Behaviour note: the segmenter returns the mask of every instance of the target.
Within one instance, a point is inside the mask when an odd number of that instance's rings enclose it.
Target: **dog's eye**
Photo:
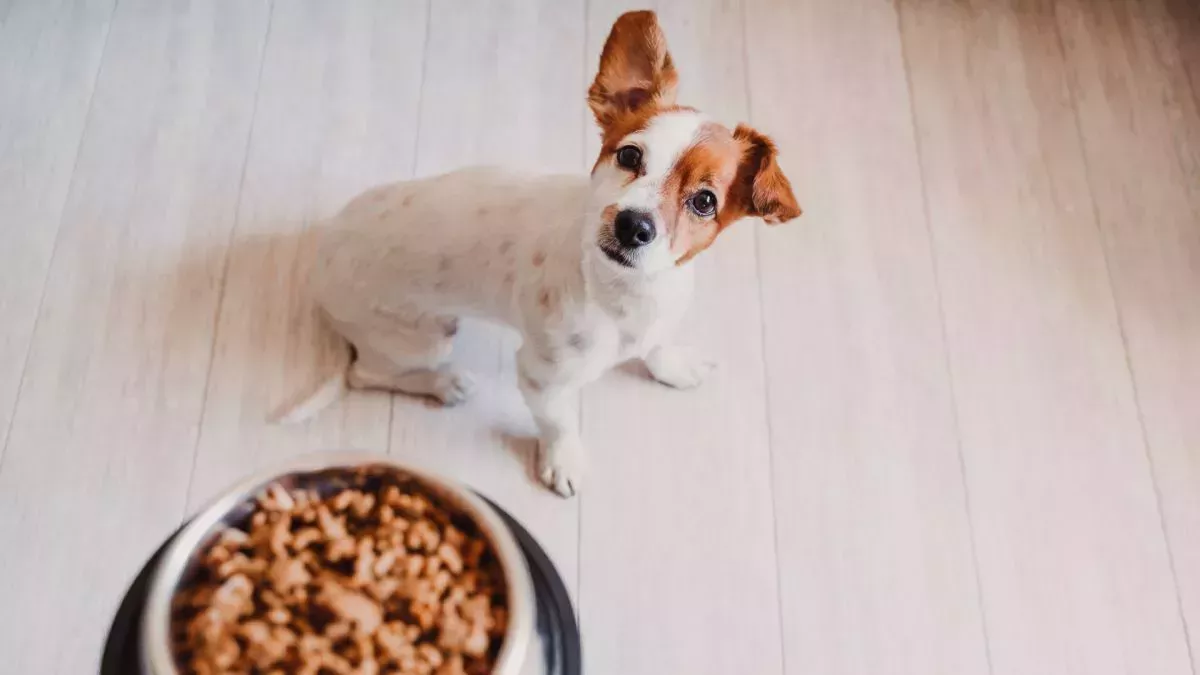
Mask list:
[[[636,170],[640,168],[642,161],[642,152],[637,146],[626,146],[619,149],[616,154],[616,161],[622,167],[631,170]]]
[[[701,190],[695,194],[689,199],[688,203],[691,209],[698,215],[702,217],[710,217],[716,212],[717,201],[715,196],[710,190]]]

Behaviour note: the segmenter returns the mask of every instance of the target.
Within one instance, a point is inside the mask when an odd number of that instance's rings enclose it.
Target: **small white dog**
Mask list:
[[[449,405],[462,401],[471,391],[470,377],[446,364],[459,316],[481,317],[515,327],[524,339],[517,356],[520,388],[542,434],[537,475],[559,495],[570,496],[579,490],[583,461],[576,403],[579,389],[621,361],[641,357],[655,380],[680,389],[697,386],[713,365],[690,350],[670,344],[670,334],[690,299],[694,276],[687,262],[710,245],[722,229],[747,216],[778,224],[801,215],[789,183],[779,168],[771,140],[744,125],[732,130],[674,102],[677,76],[654,12],[642,11],[621,15],[608,36],[588,99],[602,132],[602,148],[590,176],[529,176],[498,169],[467,169],[432,178],[380,186],[356,198],[336,217],[321,243],[314,282],[317,299],[333,326],[357,352],[347,368],[284,418],[287,422],[305,418],[339,397],[347,387],[384,389],[434,397]]]

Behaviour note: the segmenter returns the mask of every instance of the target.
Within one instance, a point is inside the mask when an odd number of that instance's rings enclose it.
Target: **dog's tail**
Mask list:
[[[336,374],[328,378],[317,388],[300,401],[289,403],[271,416],[270,421],[275,424],[293,424],[305,421],[342,398],[348,390],[347,375],[350,366],[354,360],[353,351],[349,344],[345,344],[345,357]]]

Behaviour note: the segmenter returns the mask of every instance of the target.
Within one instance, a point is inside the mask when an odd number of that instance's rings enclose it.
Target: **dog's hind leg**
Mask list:
[[[389,312],[375,312],[369,321],[350,324],[334,321],[336,328],[355,348],[357,356],[347,373],[347,383],[351,388],[385,390],[435,398],[445,405],[454,405],[465,401],[474,386],[470,376],[447,363],[457,325],[457,318],[414,312],[410,313]]]

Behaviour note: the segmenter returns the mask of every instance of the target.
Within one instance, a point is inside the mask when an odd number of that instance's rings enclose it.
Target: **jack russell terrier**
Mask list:
[[[801,212],[769,138],[742,124],[732,130],[675,101],[677,74],[654,12],[637,11],[618,17],[605,44],[587,100],[602,133],[602,147],[589,177],[570,175],[530,176],[499,169],[472,168],[435,177],[380,186],[355,198],[335,217],[320,246],[314,276],[315,297],[333,327],[352,347],[348,366],[280,420],[298,422],[354,388],[381,389],[433,397],[450,406],[465,400],[472,388],[471,377],[446,363],[460,316],[484,318],[514,327],[524,338],[517,355],[519,386],[541,433],[536,472],[548,488],[565,497],[578,491],[585,462],[578,426],[578,391],[620,362],[641,357],[654,379],[676,388],[696,387],[713,366],[694,351],[671,343],[670,334],[686,308],[693,288],[693,267],[687,264],[732,223],[751,216],[773,224],[795,219]]]

